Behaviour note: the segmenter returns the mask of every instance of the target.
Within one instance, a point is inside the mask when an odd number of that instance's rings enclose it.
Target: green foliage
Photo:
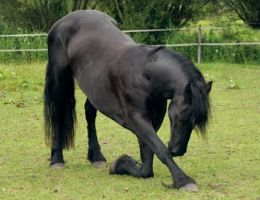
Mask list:
[[[202,62],[219,62],[217,61],[235,63],[260,63],[260,45],[241,46],[202,46]],[[202,42],[206,43],[245,42],[260,41],[260,32],[243,26],[232,26],[227,28],[219,29],[202,30]],[[129,33],[129,36],[139,43],[150,44],[178,44],[197,43],[197,29],[185,29],[178,31],[147,33]],[[0,38],[1,44],[0,48],[5,49],[36,49],[38,48],[47,49],[46,36],[39,36],[41,37]],[[30,62],[34,60],[40,60],[47,61],[47,51],[43,52],[20,52],[0,53],[0,62],[7,62],[14,61],[19,62]],[[197,58],[197,46],[186,46],[184,47],[174,47],[172,49],[185,55],[196,62]]]
[[[22,5],[22,2],[17,0],[9,0],[7,1],[0,1],[0,34],[6,31],[5,30],[5,29],[9,29],[11,28],[16,30],[15,26],[19,26],[21,19],[22,19],[19,11]]]
[[[252,62],[259,63],[260,61],[259,54],[260,56],[260,46],[258,45],[244,46],[204,46],[202,52],[203,52],[202,59],[207,62],[212,61],[223,61],[235,63],[248,63]],[[218,30],[212,30],[203,32],[203,42],[216,43],[225,43],[232,42],[230,43],[237,42],[235,43],[244,42],[251,42],[255,41],[259,43],[260,39],[259,31],[254,31],[250,28],[234,26],[235,27],[230,27]]]
[[[14,28],[18,26],[29,30],[44,31],[48,31],[52,25],[56,20],[72,11],[80,9],[97,9],[105,12],[109,14],[117,20],[121,28],[125,29],[148,28],[163,28],[167,27],[171,24],[177,27],[180,27],[185,25],[192,20],[194,20],[194,16],[198,15],[201,11],[201,8],[208,4],[211,0],[187,0],[189,1],[178,0],[174,1],[166,0],[159,1],[155,0],[145,0],[141,1],[137,0],[120,0],[106,1],[84,0],[29,0],[23,1],[15,0],[11,0],[6,2],[0,2],[0,6],[4,7],[0,11],[3,10],[2,15],[7,23],[12,25]]]
[[[240,46],[202,46],[202,62],[218,62],[243,63],[260,63],[260,45]],[[252,41],[260,42],[260,31],[253,31],[252,29],[244,27],[235,26],[221,29],[202,30],[202,43],[225,43],[232,42],[230,43],[238,42],[254,42]],[[197,30],[189,31],[185,30],[181,31],[173,32],[166,40],[166,44],[197,43]],[[197,57],[197,46],[193,47],[175,47],[174,49],[179,52],[185,55],[194,61],[196,61]]]
[[[54,23],[60,18],[68,13],[68,1],[66,0],[32,0],[25,3],[24,3],[21,9],[22,21],[22,23],[21,21],[23,27],[27,27],[31,30],[45,31],[45,32],[49,30]]]
[[[61,17],[74,10],[81,9],[97,9],[105,12],[115,18],[118,22],[120,28],[125,30],[130,29],[173,28],[201,24],[205,26],[229,26],[222,30],[203,30],[203,34],[202,38],[203,42],[245,42],[260,41],[260,31],[253,30],[244,25],[242,21],[237,20],[239,17],[237,12],[229,6],[242,6],[246,8],[245,12],[253,15],[254,17],[260,5],[252,6],[254,1],[245,1],[243,5],[240,3],[243,1],[228,1],[224,0],[218,1],[202,0],[204,1],[194,0],[177,0],[173,1],[165,0],[160,1],[154,0],[120,0],[106,1],[84,0],[27,0],[23,1],[17,0],[11,0],[7,1],[0,1],[0,34],[10,34],[47,32],[54,22]],[[260,63],[260,45],[256,46],[202,46],[202,62],[211,62],[220,61],[236,63]],[[197,34],[196,30],[186,30],[184,31],[161,32],[141,33],[129,33],[137,42],[148,44],[168,44],[193,43],[197,43]],[[41,37],[29,38],[26,37],[22,38],[0,38],[0,49],[27,49],[47,48],[45,37]],[[18,62],[30,62],[33,60],[47,60],[47,52],[20,52],[0,53],[0,62],[9,62],[10,60]],[[197,47],[194,46],[190,47],[179,47],[171,48],[196,61],[197,59]]]
[[[113,0],[103,4],[98,5],[100,9],[105,11],[112,16],[117,20],[121,28],[125,29],[156,28],[166,28],[172,25],[176,27],[181,27],[187,24],[196,18],[195,16],[199,15],[202,11],[201,9],[211,1],[209,0],[174,0],[176,1],[168,0],[160,0],[162,1],[154,0]]]
[[[21,27],[25,30],[34,31],[34,30],[39,31],[48,31],[53,24],[61,17],[65,15],[69,12],[69,5],[68,0],[27,0],[23,1],[15,0],[6,1],[0,2],[0,12],[1,10],[0,18],[3,17],[3,23],[5,27],[7,26],[13,30],[19,30],[19,27]],[[0,33],[5,32],[1,26],[0,22]]]
[[[260,5],[259,0],[224,0],[226,6],[228,7],[237,14],[237,16],[247,24],[253,28],[258,29],[260,29]]]
[[[197,41],[197,32],[193,30],[188,30],[184,29],[186,30],[177,31],[173,31],[168,34],[168,37],[166,37],[165,44],[181,44],[196,43]],[[193,46],[188,46],[186,47],[172,47],[172,49],[184,55],[194,61],[196,61],[197,49],[197,47]]]
[[[47,41],[46,36],[40,36],[38,37],[8,37],[0,38],[0,48],[3,49],[46,49],[47,47]],[[29,62],[35,60],[47,60],[47,51],[42,51],[44,52],[39,51],[41,52],[0,52],[0,62],[8,62],[12,61],[21,62]]]

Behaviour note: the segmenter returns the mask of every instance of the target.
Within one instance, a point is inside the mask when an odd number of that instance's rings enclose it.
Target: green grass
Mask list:
[[[108,174],[108,165],[120,155],[126,153],[139,160],[139,151],[136,138],[128,131],[122,128],[114,122],[99,113],[97,120],[97,129],[101,145],[108,162],[106,168],[94,169],[86,159],[86,132],[83,106],[85,98],[78,88],[76,92],[77,104],[77,116],[78,120],[75,149],[64,152],[66,163],[64,170],[54,170],[48,166],[49,149],[45,146],[43,128],[43,106],[42,97],[45,69],[45,63],[32,63],[30,64],[0,64],[0,192],[0,199],[60,199],[64,200],[93,199],[191,199],[209,200],[218,199],[251,199],[255,200],[260,198],[260,70],[259,66],[255,66],[224,64],[205,64],[199,65],[206,78],[214,81],[211,95],[212,103],[212,117],[208,130],[208,138],[204,140],[194,132],[189,144],[188,151],[184,157],[175,159],[181,168],[197,181],[200,191],[196,193],[189,193],[181,191],[166,189],[162,186],[161,182],[171,183],[170,175],[166,167],[156,158],[154,165],[155,177],[150,179],[141,179],[125,176],[112,176]],[[167,143],[170,131],[167,116],[159,132],[160,137]]]

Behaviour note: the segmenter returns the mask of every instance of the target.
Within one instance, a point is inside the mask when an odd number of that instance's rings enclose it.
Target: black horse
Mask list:
[[[140,147],[141,165],[129,156],[125,155],[117,159],[110,168],[110,174],[125,174],[144,178],[153,177],[153,160],[154,154],[168,167],[174,182],[172,188],[183,188],[187,190],[198,190],[195,181],[184,173],[173,160],[172,156],[182,156],[186,151],[188,142],[193,128],[197,128],[204,134],[208,118],[210,107],[208,95],[211,89],[211,82],[206,83],[201,73],[190,61],[177,53],[168,50],[162,47],[152,47],[136,43],[129,37],[118,29],[116,21],[109,16],[98,11],[90,10],[86,11],[76,11],[64,17],[54,24],[48,35],[48,61],[44,94],[45,100],[45,105],[44,109],[46,141],[51,145],[51,166],[63,166],[64,162],[62,151],[74,145],[75,119],[74,77],[79,86],[86,95],[85,112],[86,116],[89,142],[88,159],[93,163],[107,161],[101,152],[96,133],[95,122],[97,110],[131,131],[137,136]],[[162,123],[167,109],[167,99],[171,100],[168,111],[169,118],[171,123],[171,134],[168,149],[156,134]]]

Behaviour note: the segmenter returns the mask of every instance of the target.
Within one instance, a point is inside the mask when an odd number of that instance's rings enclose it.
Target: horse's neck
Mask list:
[[[188,78],[180,69],[174,68],[166,68],[158,66],[158,67],[154,69],[152,73],[153,75],[153,83],[155,86],[155,90],[157,91],[163,96],[167,99],[172,99],[174,94],[175,95],[182,95],[188,82]]]

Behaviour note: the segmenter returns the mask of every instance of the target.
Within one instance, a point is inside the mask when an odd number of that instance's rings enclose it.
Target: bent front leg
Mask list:
[[[179,189],[179,188],[183,188],[185,189],[187,185],[195,185],[195,181],[184,173],[177,165],[173,160],[170,153],[167,148],[157,135],[153,127],[151,122],[147,119],[143,117],[145,115],[137,114],[132,118],[132,130],[137,136],[141,140],[151,149],[153,153],[155,153],[162,163],[164,163],[168,168],[171,174],[173,180],[173,184],[172,187]],[[186,189],[189,190],[189,188]]]
[[[143,142],[143,141],[139,139],[140,155],[142,162],[141,168],[140,169],[140,173],[142,177],[147,178],[152,177],[154,176],[153,167],[153,162],[154,154],[151,150],[148,145]]]
[[[110,167],[110,171],[109,169],[110,174],[130,175],[136,177],[148,178],[154,176],[153,169],[153,161],[154,153],[150,150],[148,146],[140,140],[137,141],[139,141],[140,151],[140,155],[142,162],[141,164],[139,163],[131,157],[127,155],[124,155],[120,157],[115,161],[114,161]]]
[[[87,158],[93,163],[101,161],[101,162],[105,162],[106,160],[101,151],[101,149],[98,140],[96,131],[96,127],[95,122],[97,110],[95,109],[88,99],[87,99],[85,103],[85,116],[87,121],[88,139],[88,154]]]

